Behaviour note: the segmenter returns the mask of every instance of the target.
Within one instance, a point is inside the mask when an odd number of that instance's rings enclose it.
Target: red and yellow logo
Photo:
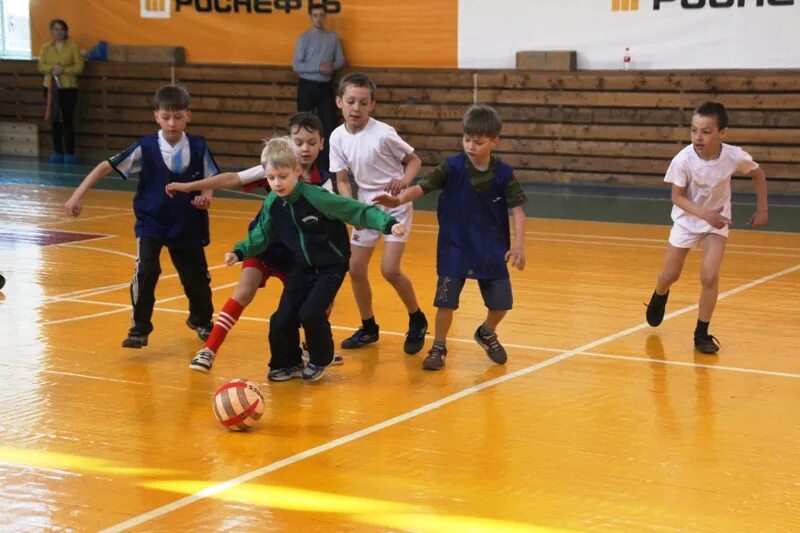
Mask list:
[[[612,0],[612,11],[639,11],[639,0]]]

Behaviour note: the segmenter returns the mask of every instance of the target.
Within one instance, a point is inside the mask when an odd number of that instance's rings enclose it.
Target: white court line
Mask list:
[[[584,352],[577,355],[584,355],[596,358],[602,358],[618,360],[625,360],[658,364],[719,370],[749,374],[753,374],[800,379],[800,374],[794,373],[735,367],[720,365],[685,362],[649,358],[632,356],[626,356],[592,352]]]
[[[652,244],[654,245],[629,243],[625,242],[607,242],[592,240],[595,237],[588,237],[584,240],[552,238],[533,236],[528,236],[526,231],[525,241],[531,241],[550,242],[599,246],[639,248],[656,249],[663,250],[667,244],[665,239],[661,245]],[[745,251],[726,248],[726,254],[766,256],[793,258],[800,258],[800,254],[782,253],[772,253],[756,251]],[[434,234],[439,232],[430,230],[418,229],[412,229],[412,233],[427,233]],[[699,248],[695,248],[691,251],[695,253],[700,252]],[[780,248],[768,248],[771,249],[782,249]]]
[[[115,284],[105,286],[79,290],[45,297],[44,300],[48,300],[81,296],[85,297],[112,292],[121,289],[127,288],[131,285],[129,281],[124,283]],[[176,273],[159,276],[159,280],[169,279],[178,277],[177,271]],[[225,263],[209,267],[209,271],[227,267]]]
[[[45,326],[66,323],[115,314],[131,310],[130,304],[116,304],[108,302],[104,302],[87,300],[81,300],[73,298],[64,298],[53,296],[48,298],[49,301],[76,302],[108,306],[111,305],[119,308],[109,311],[60,319],[28,324],[21,326],[15,326],[14,332],[22,328],[29,327],[38,329]],[[184,294],[179,295],[155,301],[157,303],[163,303],[180,299],[185,298]],[[210,289],[214,291],[235,286],[237,282],[217,286]],[[11,330],[0,329],[0,334]]]
[[[392,418],[304,451],[228,480],[129,519],[103,530],[102,533],[114,533],[127,530],[196,502],[220,493],[230,488],[241,484],[341,446],[427,413],[488,388],[548,367],[579,354],[589,351],[593,348],[649,327],[645,322],[583,345],[517,371],[473,386]],[[763,277],[720,294],[718,301],[781,276],[800,270],[799,264],[782,271]],[[697,308],[696,304],[675,311],[665,316],[665,320],[690,312]]]
[[[131,259],[135,260],[137,256],[124,252],[108,249],[82,245],[70,243],[63,243],[56,246],[89,250],[118,255]]]
[[[63,219],[60,218],[52,222],[51,224],[65,224],[79,222],[83,222],[92,221],[111,218],[124,216],[129,215],[133,216],[133,212],[129,210],[129,211],[122,213],[115,213],[111,214],[94,216],[90,217],[71,217],[69,218],[63,217]],[[57,230],[60,231],[65,231],[63,230]]]

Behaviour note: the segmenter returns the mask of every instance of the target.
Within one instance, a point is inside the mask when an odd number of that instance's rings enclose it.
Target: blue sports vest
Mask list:
[[[139,143],[142,150],[141,171],[137,191],[133,202],[136,218],[135,233],[137,237],[149,237],[155,239],[172,248],[189,248],[206,246],[210,243],[208,215],[207,211],[196,208],[191,204],[192,198],[200,194],[199,192],[175,194],[171,199],[165,193],[166,184],[173,181],[186,182],[202,179],[204,172],[204,160],[206,146],[204,137],[187,136],[190,147],[190,161],[183,173],[177,174],[171,171],[164,162],[158,143],[158,134],[140,138]]]
[[[445,160],[450,172],[438,200],[437,212],[439,227],[437,253],[437,272],[439,276],[479,279],[500,279],[509,277],[505,256],[510,247],[510,234],[508,210],[506,199],[506,187],[514,172],[509,165],[497,160],[493,179],[489,190],[485,193],[478,192],[470,183],[466,163],[466,155],[462,153]]]

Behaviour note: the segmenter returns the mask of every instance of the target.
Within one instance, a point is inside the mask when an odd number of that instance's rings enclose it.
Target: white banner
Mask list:
[[[800,68],[800,0],[459,0],[458,64],[463,68],[515,68],[515,52],[523,50],[577,50],[578,69],[622,69],[626,46],[630,48],[632,69],[724,69],[747,68]]]

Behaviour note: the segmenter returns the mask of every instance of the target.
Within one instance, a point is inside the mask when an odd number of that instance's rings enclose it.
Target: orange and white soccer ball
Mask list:
[[[233,431],[239,431],[248,429],[258,422],[263,414],[264,406],[264,396],[255,384],[245,379],[236,379],[224,384],[218,388],[213,397],[213,408],[215,416],[224,427]]]

